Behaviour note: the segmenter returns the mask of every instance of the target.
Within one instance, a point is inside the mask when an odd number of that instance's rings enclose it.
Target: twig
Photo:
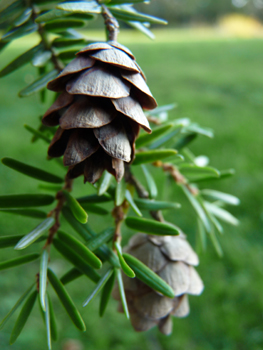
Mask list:
[[[125,180],[128,184],[129,183],[135,187],[137,193],[140,198],[148,199],[149,198],[149,194],[145,188],[144,187],[132,173],[130,167],[131,166],[126,166],[125,169]],[[164,221],[163,215],[162,215],[161,211],[150,211],[151,216],[156,220],[162,222]]]
[[[41,38],[43,44],[45,49],[51,52],[51,60],[53,64],[55,69],[59,72],[63,70],[64,68],[64,64],[59,60],[54,51],[47,37],[44,27],[41,23],[37,23],[38,27],[38,33]],[[32,3],[31,5],[32,9],[32,13],[31,17],[34,22],[38,15],[38,13]]]
[[[63,191],[58,191],[56,195],[56,199],[58,200],[56,207],[48,214],[49,217],[54,215],[55,221],[55,222],[53,226],[49,229],[48,237],[45,245],[44,248],[51,245],[53,240],[54,236],[60,227],[60,217],[61,211],[66,200],[65,195],[64,197]],[[69,192],[72,190],[73,180],[69,179],[66,175],[65,180],[65,184],[63,188],[63,189],[68,191]]]
[[[104,5],[102,5],[102,15],[104,18],[105,25],[107,30],[108,38],[109,41],[117,41],[117,37],[119,32],[119,26],[118,22],[114,16],[111,13],[108,8]]]
[[[112,216],[114,217],[115,221],[115,231],[113,239],[113,250],[115,250],[114,243],[116,242],[120,243],[122,238],[121,233],[121,226],[125,216],[123,209],[124,202],[123,204],[119,206],[115,206],[113,210],[112,211]]]
[[[160,161],[158,161],[153,163],[154,166],[162,168],[164,172],[168,172],[172,177],[177,184],[185,186],[195,197],[199,192],[198,189],[190,185],[187,180],[180,172],[175,166],[169,163],[164,163]]]
[[[142,198],[148,199],[149,198],[149,194],[147,190],[144,187],[132,173],[130,167],[126,165],[125,168],[125,180],[128,184],[129,183],[134,186],[139,197]]]

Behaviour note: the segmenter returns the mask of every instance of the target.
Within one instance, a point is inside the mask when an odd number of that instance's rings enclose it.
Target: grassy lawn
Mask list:
[[[263,258],[261,245],[262,239],[263,210],[262,167],[263,131],[262,112],[263,105],[262,92],[263,73],[262,68],[263,51],[261,38],[246,40],[227,38],[216,40],[205,37],[186,36],[186,40],[182,40],[182,34],[175,31],[158,35],[156,43],[149,41],[136,42],[132,38],[128,43],[124,37],[120,41],[131,49],[145,72],[152,92],[160,105],[176,102],[179,106],[169,114],[171,119],[188,117],[204,126],[214,129],[215,139],[200,137],[190,146],[195,155],[207,154],[210,159],[210,164],[220,169],[235,168],[236,174],[233,178],[213,183],[204,183],[201,188],[213,188],[234,194],[241,198],[241,206],[229,209],[240,219],[240,226],[236,228],[225,226],[225,235],[220,237],[225,254],[221,260],[217,257],[212,247],[200,255],[201,264],[198,270],[207,288],[200,297],[191,297],[191,314],[185,319],[174,319],[174,330],[172,336],[164,337],[155,330],[142,334],[136,334],[122,314],[116,313],[116,302],[112,300],[103,320],[98,315],[98,298],[82,312],[88,332],[80,334],[70,322],[53,294],[53,298],[61,336],[52,349],[59,350],[67,338],[79,339],[84,349],[145,350],[186,350],[261,350],[263,346],[262,313],[263,304],[262,287]],[[26,66],[0,81],[0,143],[1,157],[6,156],[12,157],[47,170],[54,167],[45,158],[46,144],[39,142],[35,145],[30,144],[30,136],[22,124],[38,127],[37,119],[48,107],[41,105],[37,96],[19,100],[16,93],[31,81],[36,74],[30,66]],[[2,305],[0,309],[0,319],[4,316],[31,282],[39,266],[32,264],[1,272],[0,280]],[[14,319],[0,333],[1,350],[46,349],[44,327],[36,307],[17,343],[10,347],[8,341]],[[167,212],[166,218],[178,224],[187,234],[191,242],[195,245],[195,215],[176,187],[162,181],[162,176],[158,171],[160,198],[163,194],[177,201],[182,201],[183,209],[175,214]],[[1,194],[32,192],[37,190],[38,182],[19,175],[0,165],[0,190]],[[1,234],[24,234],[37,225],[37,221],[0,213]],[[67,286],[79,309],[91,287],[84,277]],[[2,56],[0,68],[12,58],[23,52],[28,44],[23,41],[8,48]],[[82,186],[82,179],[77,179],[75,191],[81,194],[95,192],[89,184]],[[59,256],[52,252],[52,265],[58,273],[64,271],[63,263]],[[90,215],[90,224],[98,229],[100,217]],[[0,252],[3,259],[14,255],[11,248]],[[57,175],[63,174],[62,168],[56,166]]]

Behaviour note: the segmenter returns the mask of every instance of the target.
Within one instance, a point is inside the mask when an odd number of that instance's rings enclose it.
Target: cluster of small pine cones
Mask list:
[[[57,99],[44,115],[42,122],[48,126],[59,126],[51,142],[48,152],[50,157],[59,157],[63,155],[64,165],[69,167],[67,175],[70,180],[84,174],[84,182],[95,183],[101,176],[104,170],[114,175],[118,182],[123,178],[125,168],[123,164],[132,162],[134,158],[135,142],[141,126],[148,134],[152,131],[142,109],[154,109],[157,105],[147,85],[145,77],[141,69],[136,62],[132,53],[125,47],[114,41],[91,44],[82,49],[77,55],[53,81],[48,84],[49,89],[60,93]],[[203,283],[193,266],[198,265],[198,257],[187,241],[183,232],[178,236],[152,236],[140,234],[133,236],[125,250],[140,260],[167,282],[174,289],[175,297],[171,299],[158,293],[136,278],[132,279],[123,274],[123,281],[132,325],[136,331],[145,331],[157,325],[161,332],[165,334],[170,334],[172,330],[171,315],[178,317],[185,317],[189,314],[188,294],[199,295],[203,290]],[[119,301],[119,311],[123,312],[117,285],[113,292],[113,297]]]
[[[84,174],[84,180],[94,184],[101,176],[105,169],[115,176],[116,180],[120,181],[124,174],[124,163],[131,163],[134,157],[135,142],[141,126],[148,134],[152,131],[143,110],[156,108],[157,104],[146,83],[144,74],[136,62],[132,53],[125,47],[114,41],[94,43],[87,46],[77,53],[76,58],[68,64],[58,77],[48,84],[48,89],[61,93],[54,103],[45,114],[42,120],[43,124],[50,126],[60,125],[51,143],[48,151],[49,157],[59,157],[64,155],[63,161],[65,166],[68,166],[68,178],[72,179]]]

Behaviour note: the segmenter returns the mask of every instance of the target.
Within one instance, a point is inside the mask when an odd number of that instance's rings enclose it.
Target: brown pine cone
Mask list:
[[[58,77],[48,84],[49,89],[61,93],[54,103],[45,114],[42,120],[43,124],[50,126],[60,125],[50,145],[48,152],[50,157],[59,157],[64,155],[63,161],[65,166],[69,166],[68,173],[68,178],[75,178],[84,173],[84,181],[95,183],[100,177],[105,169],[116,177],[119,182],[124,175],[124,162],[129,163],[133,160],[135,147],[134,143],[141,127],[150,134],[151,130],[147,119],[143,113],[143,109],[154,109],[157,105],[146,83],[143,73],[137,64],[131,52],[125,47],[114,41],[91,44],[79,51],[76,58],[68,64]]]
[[[139,233],[131,238],[128,245],[124,250],[141,261],[155,272],[173,288],[175,295],[173,299],[166,297],[155,291],[136,278],[132,279],[123,274],[123,282],[132,325],[136,331],[145,331],[157,325],[159,329],[162,333],[167,335],[172,332],[172,321],[170,316],[181,317],[186,317],[189,313],[189,306],[187,294],[200,295],[204,288],[203,283],[193,266],[198,265],[199,261],[198,257],[189,244],[182,233],[178,236],[151,236]],[[116,284],[113,291],[113,297],[119,301],[118,311],[123,312],[120,300],[120,293]]]

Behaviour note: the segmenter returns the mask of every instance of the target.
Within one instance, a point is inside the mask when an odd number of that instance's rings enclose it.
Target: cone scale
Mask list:
[[[146,83],[144,74],[136,62],[134,57],[128,49],[115,41],[93,43],[87,46],[77,53],[76,58],[68,64],[60,74],[47,85],[50,90],[60,93],[59,97],[44,115],[42,121],[45,126],[59,126],[49,146],[48,153],[49,157],[58,157],[63,156],[63,164],[68,167],[67,175],[70,180],[84,174],[84,182],[95,183],[101,176],[104,170],[114,175],[118,182],[122,179],[124,172],[124,164],[133,162],[135,147],[135,141],[139,133],[140,127],[150,134],[151,130],[143,109],[149,110],[155,108],[157,104]]]

